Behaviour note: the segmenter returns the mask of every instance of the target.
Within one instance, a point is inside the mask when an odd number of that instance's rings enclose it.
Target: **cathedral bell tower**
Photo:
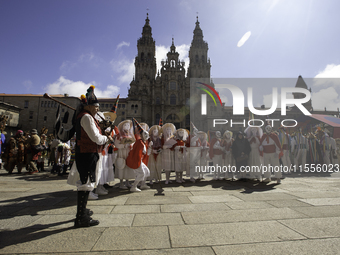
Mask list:
[[[193,32],[194,33],[193,40],[192,40],[189,52],[189,56],[190,62],[188,70],[188,78],[210,78],[210,71],[211,67],[210,60],[207,56],[208,52],[208,45],[203,39],[203,33],[199,25],[198,17],[197,16],[196,26]]]
[[[129,93],[129,97],[136,98],[137,95],[146,94],[150,94],[150,85],[155,79],[157,68],[156,69],[155,46],[155,42],[152,36],[150,21],[147,13],[147,17],[145,20],[145,24],[142,33],[142,37],[138,39],[137,44],[137,48],[138,54],[135,58],[135,76],[133,80],[130,85]]]

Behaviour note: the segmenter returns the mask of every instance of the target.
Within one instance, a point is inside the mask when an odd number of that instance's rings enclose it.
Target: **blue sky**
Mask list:
[[[64,93],[76,96],[82,95],[90,84],[95,84],[98,97],[116,97],[118,93],[125,98],[134,73],[133,61],[137,53],[137,41],[141,34],[148,11],[156,48],[157,63],[165,58],[173,37],[181,59],[185,61],[188,68],[188,51],[193,35],[197,13],[204,37],[209,46],[208,54],[212,63],[211,74],[212,78],[234,77],[232,78],[296,78],[301,74],[304,78],[325,77],[340,78],[340,38],[337,27],[340,22],[340,2],[336,0],[210,0],[139,1],[103,0],[0,0],[0,69],[1,93],[30,93],[37,94],[47,92],[51,94]],[[337,109],[339,104],[340,84],[324,85],[311,82],[307,86],[312,87],[313,95],[317,102],[317,108]],[[270,92],[262,92],[256,100],[257,105],[265,104]]]

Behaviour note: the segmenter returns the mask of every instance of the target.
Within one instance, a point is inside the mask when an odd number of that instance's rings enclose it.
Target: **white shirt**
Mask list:
[[[108,140],[107,136],[103,135],[101,135],[96,125],[92,116],[88,114],[85,114],[81,119],[80,123],[82,127],[92,141],[99,145],[101,145],[105,144]]]

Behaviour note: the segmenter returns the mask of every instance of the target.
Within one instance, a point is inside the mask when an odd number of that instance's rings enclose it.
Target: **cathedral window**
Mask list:
[[[202,62],[205,62],[205,56],[203,54],[201,57]]]
[[[134,105],[131,105],[131,109],[134,110]]]
[[[165,80],[168,80],[168,75],[165,75]]]
[[[144,58],[144,52],[142,52],[141,55],[141,59],[143,62]]]
[[[170,64],[171,62],[171,67],[175,67],[175,60],[171,60],[171,61]]]
[[[160,98],[158,96],[156,99],[156,105],[160,105]]]
[[[170,94],[170,105],[176,105],[176,95],[172,94],[171,96]]]
[[[155,116],[155,122],[158,126],[160,119],[160,114],[157,113]]]
[[[199,56],[197,54],[195,57],[195,62],[198,63],[199,61]]]
[[[176,84],[177,86],[176,82],[172,81],[170,83],[170,90],[176,90],[176,86],[177,88]]]
[[[122,108],[125,108],[125,104],[122,104]]]

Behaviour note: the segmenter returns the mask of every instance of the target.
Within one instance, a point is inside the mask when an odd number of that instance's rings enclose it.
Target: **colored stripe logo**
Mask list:
[[[207,84],[200,82],[196,82],[198,83],[205,86],[210,89],[210,90],[214,92],[214,93],[217,97],[218,98],[221,105],[222,107],[222,102],[220,97],[215,89],[211,86]],[[217,104],[215,99],[211,93],[207,90],[199,87],[196,87],[204,91],[208,94],[210,95],[210,96],[213,100],[215,104],[216,107],[217,105]]]

